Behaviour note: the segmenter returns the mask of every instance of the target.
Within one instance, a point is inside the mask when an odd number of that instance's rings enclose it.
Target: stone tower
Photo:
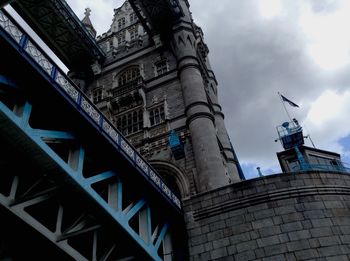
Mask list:
[[[202,30],[192,21],[188,0],[180,0],[183,15],[172,27],[172,32],[166,32],[160,35],[151,35],[145,29],[128,1],[114,11],[113,21],[109,30],[96,39],[107,56],[103,64],[93,65],[94,77],[85,89],[87,93],[98,107],[148,160],[179,196],[185,197],[240,181],[242,176],[239,164],[232,147],[224,123],[224,116],[218,101],[218,91],[217,82],[208,60],[208,48],[204,42]],[[88,26],[93,28],[89,21]]]

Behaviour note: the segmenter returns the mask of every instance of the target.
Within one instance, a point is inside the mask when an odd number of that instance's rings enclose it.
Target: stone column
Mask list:
[[[216,81],[212,80],[211,79],[210,83],[215,91],[215,93],[210,89],[210,96],[214,112],[215,118],[215,123],[217,131],[217,135],[221,143],[225,155],[227,160],[226,163],[228,170],[230,178],[233,183],[240,182],[241,180],[239,176],[238,166],[239,162],[235,157],[225,125],[224,120],[224,115],[218,101],[217,92],[217,86]]]
[[[214,123],[215,120],[209,106],[197,56],[194,44],[195,38],[191,23],[183,21],[173,27],[173,33],[172,46],[178,62],[178,68],[186,110],[187,122],[191,135],[192,143],[193,147],[198,179],[197,181],[199,192],[203,192],[229,184],[229,177],[226,175],[219,147],[218,145]]]

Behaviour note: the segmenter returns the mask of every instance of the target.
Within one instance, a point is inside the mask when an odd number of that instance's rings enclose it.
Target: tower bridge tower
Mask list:
[[[81,22],[64,0],[40,0],[8,1],[55,54],[70,70],[69,77],[7,11],[0,9],[0,53],[6,63],[0,63],[0,143],[3,148],[0,152],[0,260],[80,260],[157,260],[161,261],[194,260],[294,260],[314,259],[350,260],[350,181],[349,170],[340,160],[339,154],[305,146],[301,127],[296,120],[278,127],[279,135],[285,150],[277,154],[283,173],[238,182],[244,179],[227,133],[217,94],[219,88],[208,59],[208,48],[205,43],[202,30],[192,21],[188,0],[130,0],[115,10],[111,28],[96,38],[89,8]],[[27,244],[35,238],[37,244]]]
[[[143,23],[143,12],[135,13],[133,6],[137,1],[125,1],[122,6],[114,10],[114,15],[110,29],[96,38],[98,43],[106,54],[106,59],[95,72],[93,81],[86,87],[86,92],[94,102],[110,119],[115,125],[151,163],[182,197],[206,191],[240,181],[240,167],[230,142],[224,123],[224,117],[217,96],[218,88],[216,79],[208,58],[208,50],[201,28],[194,23],[190,13],[188,1],[181,0],[177,9],[183,15],[166,27],[167,22],[153,26]],[[179,140],[178,146],[173,142],[174,138]],[[91,28],[92,24],[88,22],[86,27]],[[89,20],[85,17],[82,22]]]

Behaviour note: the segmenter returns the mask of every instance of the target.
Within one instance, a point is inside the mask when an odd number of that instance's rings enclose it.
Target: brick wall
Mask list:
[[[196,196],[184,201],[185,217],[189,238],[189,250],[190,260],[307,260],[311,259],[326,260],[350,260],[350,175],[333,173],[300,173],[277,175],[246,181]]]

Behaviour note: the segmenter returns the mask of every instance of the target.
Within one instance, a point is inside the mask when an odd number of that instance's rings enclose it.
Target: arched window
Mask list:
[[[118,78],[118,86],[122,86],[132,82],[134,82],[138,80],[140,76],[140,71],[138,67],[133,67],[129,68],[120,74]]]

